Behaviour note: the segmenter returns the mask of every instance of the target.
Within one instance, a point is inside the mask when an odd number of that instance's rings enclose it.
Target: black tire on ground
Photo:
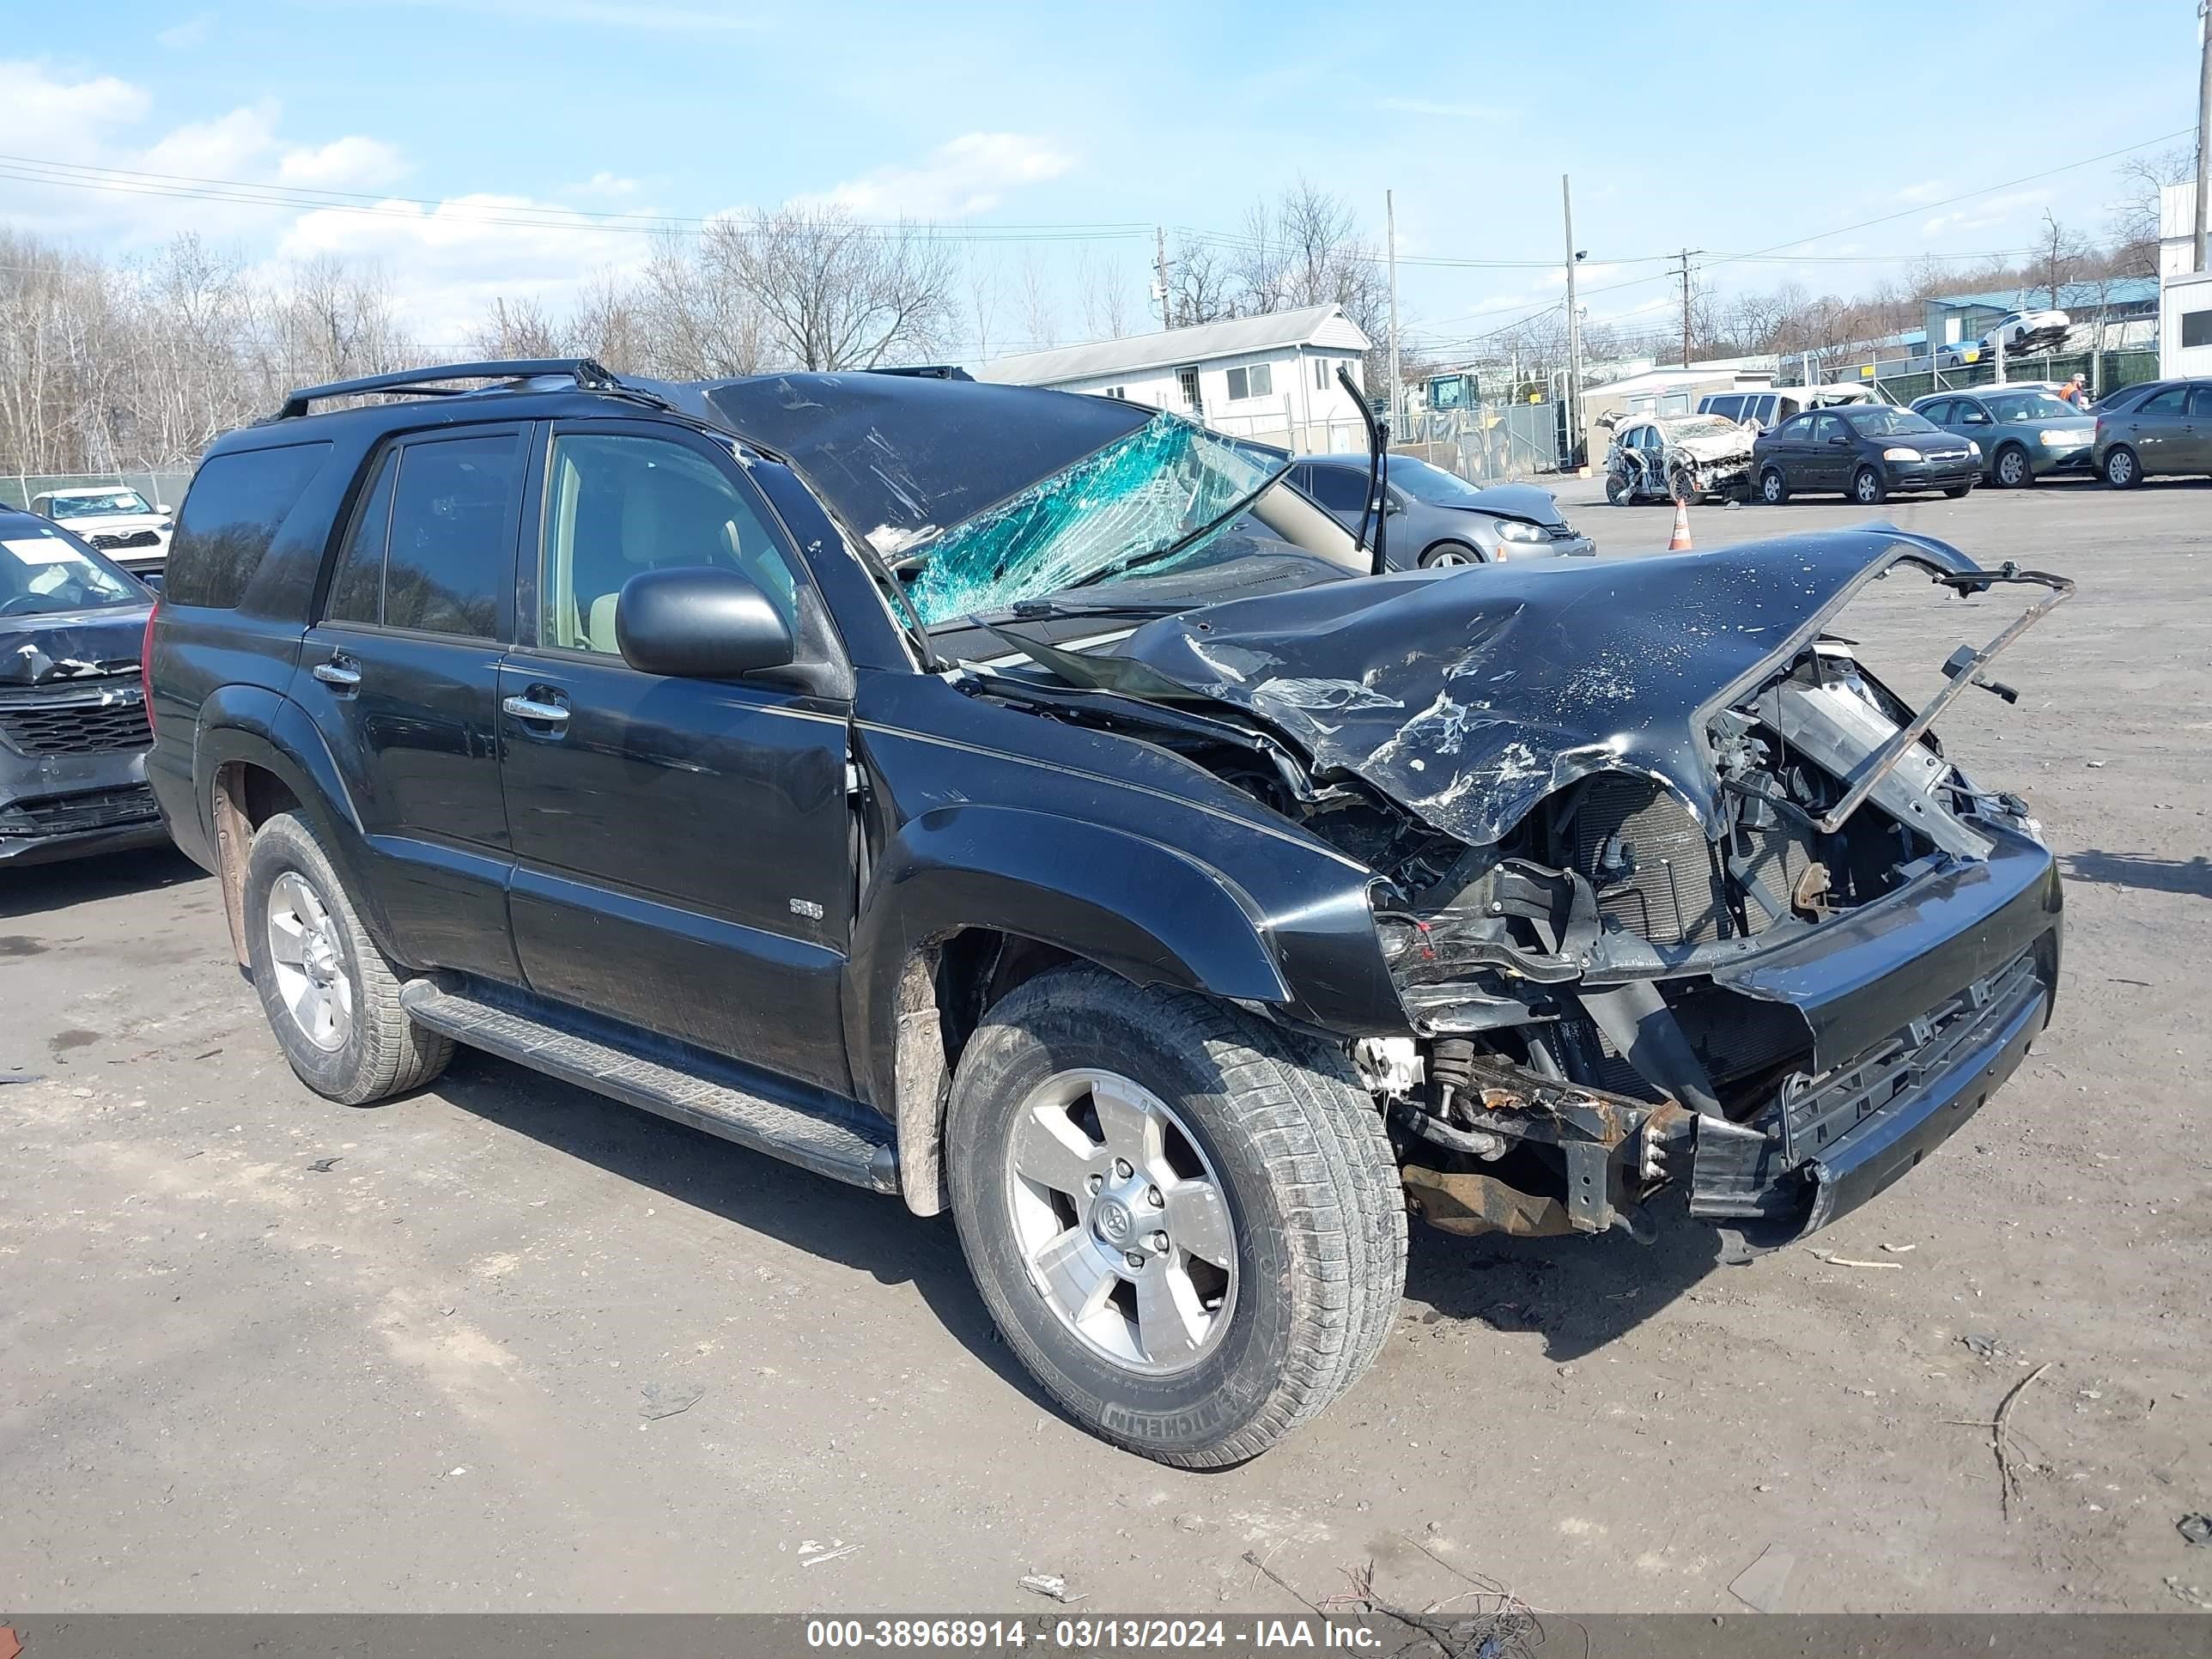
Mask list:
[[[1669,476],[1669,499],[1674,502],[1686,505],[1698,503],[1701,498],[1696,486],[1693,476],[1686,469],[1678,469]]]
[[[1765,505],[1778,506],[1788,502],[1790,492],[1785,475],[1778,468],[1771,466],[1762,471],[1758,481],[1757,498]]]
[[[1854,473],[1850,486],[1850,499],[1863,506],[1878,505],[1887,498],[1887,488],[1878,470],[1871,466],[1862,466]]]
[[[2034,483],[2033,466],[2027,451],[2018,444],[2008,444],[1999,449],[1991,463],[1991,476],[1994,482],[2002,488],[2024,488]]]
[[[1607,472],[1604,489],[1608,503],[1618,507],[1630,504],[1632,499],[1628,481],[1625,475],[1615,472]]]
[[[1179,1468],[1225,1468],[1257,1455],[1340,1395],[1371,1363],[1392,1328],[1405,1282],[1406,1212],[1401,1181],[1380,1114],[1340,1053],[1189,992],[1139,988],[1103,970],[1083,964],[1056,969],[1025,982],[993,1007],[962,1054],[948,1107],[945,1148],[952,1212],[977,1286],[1001,1334],[1045,1389],[1083,1426],[1114,1443]],[[1015,1176],[1017,1134],[1056,1110],[1071,1085],[1099,1129],[1079,1129],[1086,1164],[1118,1180],[1097,1096],[1084,1096],[1083,1073],[1109,1073],[1118,1091],[1132,1084],[1174,1113],[1185,1161],[1194,1152],[1210,1171],[1233,1243],[1234,1276],[1218,1304],[1201,1304],[1224,1321],[1178,1370],[1146,1371],[1079,1334],[1042,1290],[1018,1218],[1047,1197]],[[1089,1215],[1052,1195],[1052,1211],[1029,1237],[1063,1225],[1067,1243],[1127,1236],[1103,1199]],[[1083,1306],[1121,1309],[1108,1322],[1142,1337],[1138,1318],[1114,1298],[1138,1291],[1116,1267],[1112,1291]]]
[[[2106,452],[2101,470],[2105,483],[2110,487],[2117,489],[2130,489],[2139,484],[2142,477],[2139,459],[2132,450],[2125,445],[2116,445]]]
[[[1946,487],[1943,492],[1948,498],[1955,500],[1966,497],[1971,491],[1973,486],[1971,481]]]
[[[246,860],[244,899],[246,940],[252,979],[273,1031],[296,1074],[319,1093],[346,1105],[367,1104],[422,1087],[444,1070],[453,1054],[451,1040],[419,1029],[399,1006],[400,975],[366,932],[334,866],[310,826],[295,813],[269,818],[253,836]],[[273,908],[288,918],[288,898],[306,903],[287,877],[303,884],[326,921],[314,941],[319,966],[337,992],[342,978],[346,1028],[325,1046],[312,1036],[286,1000],[271,936],[272,894],[284,883],[284,895]]]
[[[1441,541],[1424,550],[1419,558],[1419,565],[1424,568],[1442,566],[1480,564],[1485,562],[1480,551],[1469,545],[1454,541]]]

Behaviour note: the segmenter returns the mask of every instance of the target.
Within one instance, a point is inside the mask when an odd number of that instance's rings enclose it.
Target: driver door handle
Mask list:
[[[328,661],[315,665],[312,672],[316,679],[342,690],[353,690],[360,685],[362,678],[360,670],[342,658],[334,658]]]
[[[551,703],[540,702],[526,696],[516,696],[505,698],[501,706],[505,712],[518,720],[557,726],[564,725],[570,719],[570,711],[566,708]]]

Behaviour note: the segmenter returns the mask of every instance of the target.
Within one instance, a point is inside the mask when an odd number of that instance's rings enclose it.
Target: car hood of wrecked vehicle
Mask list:
[[[1029,641],[1010,627],[997,632],[1065,681],[1164,702],[1229,705],[1290,742],[1321,779],[1357,777],[1437,830],[1474,847],[1498,842],[1547,794],[1579,777],[1609,769],[1648,775],[1674,788],[1708,825],[1720,822],[1719,781],[1702,727],[1708,718],[1805,647],[1863,583],[1891,573],[1904,580],[1978,568],[1948,545],[1876,526],[1736,546],[1723,559],[1705,555],[1481,568],[1341,580],[1211,606],[1146,623],[1109,653],[1072,652]]]

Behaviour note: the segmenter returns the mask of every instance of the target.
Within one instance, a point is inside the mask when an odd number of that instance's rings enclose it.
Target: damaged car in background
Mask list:
[[[1410,1211],[1453,1232],[1652,1237],[1663,1200],[1756,1251],[1822,1228],[1921,1163],[2008,1079],[2050,1015],[2061,955],[2059,878],[2025,802],[1966,773],[1932,729],[1991,661],[2069,586],[1881,526],[1753,544],[1714,556],[1388,571],[1387,518],[1353,535],[1287,482],[1291,457],[1117,400],[896,374],[795,374],[693,384],[629,381],[578,362],[453,367],[310,390],[215,447],[187,499],[151,650],[157,793],[185,851],[221,873],[234,939],[295,1070],[325,1095],[357,1103],[424,1085],[464,1042],[936,1214],[950,1211],[985,1304],[1009,1345],[1074,1419],[1118,1444],[1188,1468],[1254,1457],[1352,1385],[1395,1326]],[[1832,622],[1877,581],[1981,616],[1983,595],[2035,597],[1917,708],[1881,682]],[[444,642],[377,626],[462,561],[449,523],[516,525],[518,608],[443,609]]]
[[[37,515],[0,506],[0,868],[164,843],[167,838],[145,780],[145,756],[151,741],[144,709],[139,658],[153,597],[147,589],[82,540]]]
[[[1693,503],[1712,495],[1746,496],[1748,492],[1755,432],[1721,415],[1699,414],[1637,417],[1620,422],[1614,428],[1606,457],[1606,492],[1608,501],[1617,506],[1648,501],[1674,501]]]

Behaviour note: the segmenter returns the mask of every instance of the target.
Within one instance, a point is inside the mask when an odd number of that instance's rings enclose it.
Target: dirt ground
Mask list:
[[[1211,1477],[1168,1472],[1092,1441],[1054,1414],[992,1336],[949,1226],[484,1058],[464,1055],[434,1091],[370,1110],[330,1105],[295,1082],[233,966],[213,883],[171,854],[0,873],[0,1142],[9,1162],[0,1247],[0,1607],[59,1610],[1048,1610],[1017,1587],[1024,1573],[1062,1573],[1088,1611],[1297,1609],[1246,1555],[1317,1600],[1372,1563],[1377,1589],[1415,1607],[1465,1591],[1445,1562],[1563,1611],[1741,1612],[1727,1587],[1771,1545],[1791,1558],[1790,1611],[2144,1609],[2212,1603],[2212,1555],[2177,1535],[2179,1516],[2212,1509],[2204,966],[2211,936],[2212,485],[2112,492],[2077,483],[1890,507],[1897,523],[2080,579],[2081,592],[2003,660],[2020,705],[1970,694],[1943,728],[1970,769],[2031,798],[2069,876],[2065,975],[2055,1024],[2013,1084],[1913,1176],[1811,1244],[1723,1267],[1712,1234],[1675,1216],[1650,1249],[1620,1237],[1518,1243],[1416,1233],[1401,1324],[1375,1371],[1319,1422],[1253,1465]],[[1948,601],[1904,579],[1883,584],[1844,629],[1917,690],[1954,644],[1994,635],[2008,600]],[[1840,505],[1694,511],[1699,548],[1863,519]],[[1662,547],[1669,510],[1607,508],[1582,483],[1566,497],[1608,556]],[[2008,1389],[2045,1365],[2012,1413],[2020,1490],[2006,1521],[1988,1421]]]

